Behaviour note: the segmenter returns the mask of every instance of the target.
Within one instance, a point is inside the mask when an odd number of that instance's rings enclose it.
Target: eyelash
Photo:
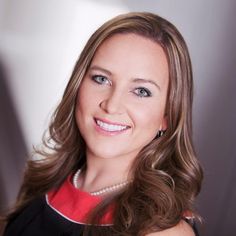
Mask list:
[[[146,97],[151,97],[152,96],[152,92],[151,94],[150,90],[147,90],[149,89],[142,87],[138,87],[140,88],[137,88],[134,90],[134,95],[135,94],[139,97],[141,98]],[[135,91],[137,91],[138,90],[140,92],[140,91],[144,91],[142,93],[136,93]],[[145,92],[145,94],[141,94],[144,92]]]
[[[111,83],[105,76],[101,75],[95,75],[91,76],[91,78],[95,83],[103,85],[101,84],[109,84],[110,86]],[[101,81],[102,78],[103,81]]]
[[[137,87],[139,88],[135,88],[133,93],[137,96],[141,98],[146,97],[151,97],[152,95],[151,91],[149,89],[142,87]],[[101,75],[94,75],[90,77],[92,78],[91,79],[96,83],[101,85],[103,84],[107,84],[111,85],[111,83],[105,76]],[[141,90],[142,92],[141,94],[140,92]],[[102,79],[103,81],[100,80]],[[138,92],[136,92],[137,90]],[[144,91],[144,95],[143,93]]]

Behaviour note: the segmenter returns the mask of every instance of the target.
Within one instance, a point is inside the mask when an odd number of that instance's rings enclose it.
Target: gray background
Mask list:
[[[78,54],[91,32],[106,20],[113,16],[123,12],[132,11],[150,11],[158,14],[172,21],[182,33],[188,44],[193,64],[195,87],[194,114],[193,120],[194,128],[194,139],[198,155],[205,172],[205,177],[202,191],[197,201],[197,207],[203,218],[203,223],[201,227],[201,235],[210,236],[231,236],[235,235],[236,229],[235,221],[236,217],[236,190],[235,186],[236,176],[234,169],[236,165],[236,150],[235,146],[236,134],[235,122],[236,118],[235,94],[236,90],[236,55],[235,51],[236,33],[235,19],[236,5],[236,0],[200,0],[196,1],[186,0],[147,0],[143,1],[123,0],[118,1],[41,0],[0,0],[0,103],[1,107],[0,126],[0,205],[2,209],[14,201],[20,183],[27,154],[32,150],[32,146],[39,143],[43,131],[47,126],[50,115],[60,98]]]

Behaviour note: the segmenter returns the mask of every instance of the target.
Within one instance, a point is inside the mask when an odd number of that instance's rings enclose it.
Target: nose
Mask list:
[[[125,108],[124,105],[123,101],[123,97],[122,93],[121,93],[117,91],[111,91],[111,93],[110,93],[101,101],[100,105],[101,109],[103,109],[106,113],[113,114],[121,114],[123,113]]]

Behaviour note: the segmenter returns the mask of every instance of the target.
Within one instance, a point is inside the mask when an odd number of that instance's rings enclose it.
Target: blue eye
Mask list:
[[[94,75],[93,77],[92,75],[92,80],[99,84],[110,84],[110,82],[105,76],[99,75]]]
[[[148,89],[141,87],[140,88],[136,88],[134,92],[137,96],[142,97],[151,97],[152,95],[152,94]]]

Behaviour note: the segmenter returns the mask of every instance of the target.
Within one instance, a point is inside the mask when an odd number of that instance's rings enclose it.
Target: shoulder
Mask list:
[[[173,227],[159,232],[155,232],[147,235],[145,236],[180,236],[178,235],[185,236],[195,236],[194,232],[192,228],[188,223],[183,220],[181,220],[177,225]]]

